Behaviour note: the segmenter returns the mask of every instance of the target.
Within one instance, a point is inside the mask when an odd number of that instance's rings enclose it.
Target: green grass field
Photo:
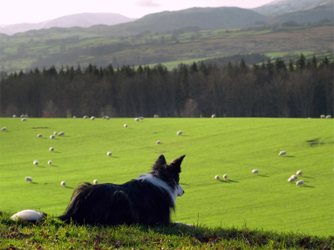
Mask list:
[[[111,182],[120,184],[147,172],[160,154],[164,154],[168,162],[184,154],[180,183],[185,191],[184,196],[177,198],[173,221],[209,226],[236,227],[243,227],[281,232],[294,232],[322,236],[333,235],[334,215],[333,204],[334,198],[333,185],[334,119],[214,118],[146,118],[138,123],[131,118],[105,120],[101,119],[53,119],[29,118],[23,123],[20,118],[0,118],[0,127],[7,127],[7,131],[0,131],[0,211],[12,213],[25,209],[33,209],[42,211],[52,215],[60,215],[67,206],[74,188],[83,181],[91,182],[96,178],[100,183]],[[297,186],[286,180],[299,169],[303,171],[304,186]],[[64,131],[65,135],[50,140],[49,136],[55,131]],[[217,175],[228,174],[226,182],[213,179]],[[282,149],[287,151],[287,156],[277,156]],[[33,178],[33,183],[25,182],[26,175]],[[250,172],[255,168],[259,170],[259,174],[255,175]],[[175,134],[178,130],[184,131],[180,137]],[[60,181],[66,181],[66,188],[60,185]],[[106,156],[107,151],[114,153],[111,157]],[[33,165],[34,160],[40,161],[38,166]],[[48,151],[51,146],[55,148],[54,152]],[[44,134],[40,139],[36,136],[40,133]],[[53,164],[49,166],[47,160],[52,160]],[[156,144],[157,139],[161,141],[160,145]],[[128,128],[123,127],[124,123],[128,124]]]

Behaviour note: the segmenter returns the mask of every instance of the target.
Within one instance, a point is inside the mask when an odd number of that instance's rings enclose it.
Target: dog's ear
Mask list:
[[[180,173],[181,171],[181,164],[185,155],[182,156],[174,160],[170,163],[170,167],[174,169],[172,170],[176,172],[176,173]]]
[[[166,161],[164,155],[160,155],[158,159],[156,160],[155,165],[159,165],[158,166],[166,164]]]

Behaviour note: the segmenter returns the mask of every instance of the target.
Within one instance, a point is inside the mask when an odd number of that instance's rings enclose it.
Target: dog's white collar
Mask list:
[[[162,180],[158,178],[153,176],[151,173],[146,173],[148,174],[143,174],[138,177],[137,179],[149,182],[155,186],[162,189],[166,190],[168,192],[172,199],[172,200],[174,204],[177,197],[177,196],[181,196],[183,194],[183,190],[181,186],[179,185],[174,189],[167,184],[167,183]]]

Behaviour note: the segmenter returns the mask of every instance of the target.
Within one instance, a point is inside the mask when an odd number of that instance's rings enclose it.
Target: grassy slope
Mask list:
[[[261,28],[252,30],[245,30],[238,28],[234,28],[211,30],[204,30],[197,32],[190,32],[178,35],[178,42],[170,41],[171,34],[158,34],[156,35],[148,34],[136,37],[113,38],[109,37],[103,37],[89,33],[85,30],[69,32],[65,29],[56,29],[44,30],[36,32],[29,32],[9,37],[2,38],[1,59],[5,70],[11,68],[24,68],[29,67],[33,61],[38,61],[38,57],[48,58],[55,66],[68,65],[76,67],[79,62],[81,66],[87,66],[89,63],[98,64],[102,61],[112,63],[115,57],[119,63],[123,61],[132,62],[126,64],[145,64],[137,58],[155,58],[159,55],[169,56],[170,60],[182,60],[213,57],[220,57],[238,54],[249,53],[284,52],[309,51],[316,53],[323,51],[330,51],[332,48],[332,25],[319,27],[306,27],[302,26],[294,27],[285,27],[274,29],[267,28],[265,29]],[[116,43],[127,44],[126,49],[108,54],[98,55],[93,55],[90,48],[114,44]],[[72,55],[54,62],[55,56],[61,51],[70,55]],[[84,49],[79,56],[75,53],[70,51],[75,48]],[[161,36],[165,37],[165,42],[161,45],[160,40]],[[151,59],[157,61],[153,63],[163,63],[162,59]],[[6,59],[8,55],[16,56],[11,58]],[[156,44],[153,44],[152,40],[156,40]],[[23,46],[23,51],[18,48]]]
[[[11,213],[28,208],[40,210],[52,214],[58,215],[63,212],[75,187],[81,182],[96,179],[101,183],[107,182],[122,183],[143,173],[148,172],[151,165],[162,152],[168,161],[185,154],[187,155],[182,166],[181,182],[186,194],[177,200],[177,210],[173,217],[174,221],[211,226],[244,226],[266,230],[307,233],[313,235],[331,235],[334,221],[333,206],[333,147],[334,143],[333,120],[323,119],[232,119],[226,118],[208,119],[146,118],[138,123],[131,119],[92,120],[74,119],[38,119],[30,118],[25,122],[21,122],[19,118],[0,118],[0,127],[7,126],[7,131],[0,131],[0,188],[7,191],[0,194],[1,210]],[[303,170],[304,187],[298,187],[294,184],[287,183],[287,179],[298,170]],[[48,136],[55,131],[65,131],[65,136],[51,140]],[[216,181],[213,176],[227,174],[227,181]],[[287,150],[287,157],[278,157],[279,150]],[[24,182],[24,176],[33,176],[33,183]],[[250,173],[255,167],[260,171],[258,176]],[[62,179],[67,182],[66,188],[59,186]],[[183,136],[175,136],[178,130],[183,130]],[[113,151],[113,157],[106,157],[107,151]],[[38,167],[31,164],[35,160],[39,161]],[[56,149],[53,153],[47,150],[52,146]],[[52,166],[47,165],[48,160],[54,161]],[[35,137],[39,133],[44,133],[42,138]],[[33,127],[48,127],[45,129],[33,129]],[[124,122],[129,125],[126,130],[123,126]],[[158,140],[162,141],[160,145],[154,144]]]

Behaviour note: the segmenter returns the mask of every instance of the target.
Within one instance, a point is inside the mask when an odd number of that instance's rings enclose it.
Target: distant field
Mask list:
[[[169,62],[190,61],[206,58],[212,58],[251,53],[268,53],[280,55],[303,51],[314,54],[333,51],[332,24],[322,26],[303,26],[274,28],[264,27],[248,27],[228,28],[212,30],[204,30],[182,33],[172,40],[172,33],[146,33],[137,36],[117,37],[107,36],[93,29],[55,29],[43,30],[2,37],[0,51],[3,70],[10,71],[39,67],[39,68],[55,66],[59,69],[62,66],[87,67],[89,63],[99,66],[106,66],[111,63],[115,67],[123,65],[148,65],[162,63],[167,64],[169,70],[176,66]]]
[[[227,227],[236,226],[276,231],[306,233],[312,235],[333,235],[334,216],[333,207],[334,194],[333,185],[334,119],[214,118],[146,118],[138,123],[131,118],[105,120],[101,119],[55,119],[29,118],[23,123],[20,118],[0,118],[0,127],[7,127],[7,131],[0,131],[0,210],[12,213],[28,208],[42,211],[54,215],[60,215],[67,206],[74,188],[83,181],[92,182],[95,178],[101,183],[110,182],[121,184],[148,171],[160,154],[164,154],[168,162],[185,153],[180,182],[185,192],[184,196],[178,198],[176,202],[176,212],[173,216],[173,220],[185,223]],[[298,186],[286,180],[299,169],[303,171],[304,186]],[[64,131],[65,135],[50,140],[49,136],[55,131]],[[228,174],[226,182],[213,179],[217,175]],[[287,156],[277,156],[280,150],[287,150]],[[34,178],[32,183],[25,182],[26,175]],[[259,169],[259,174],[255,175],[250,172],[254,169]],[[178,130],[184,131],[180,137],[175,134]],[[66,181],[66,188],[60,185],[60,181]],[[107,151],[114,153],[111,157],[106,156]],[[34,160],[40,161],[38,166],[33,165]],[[51,146],[55,148],[54,152],[48,151]],[[36,136],[40,133],[44,134],[40,139]],[[53,164],[49,166],[47,160],[52,160]],[[160,145],[156,144],[157,139],[161,141]],[[122,126],[128,123],[128,129]]]

